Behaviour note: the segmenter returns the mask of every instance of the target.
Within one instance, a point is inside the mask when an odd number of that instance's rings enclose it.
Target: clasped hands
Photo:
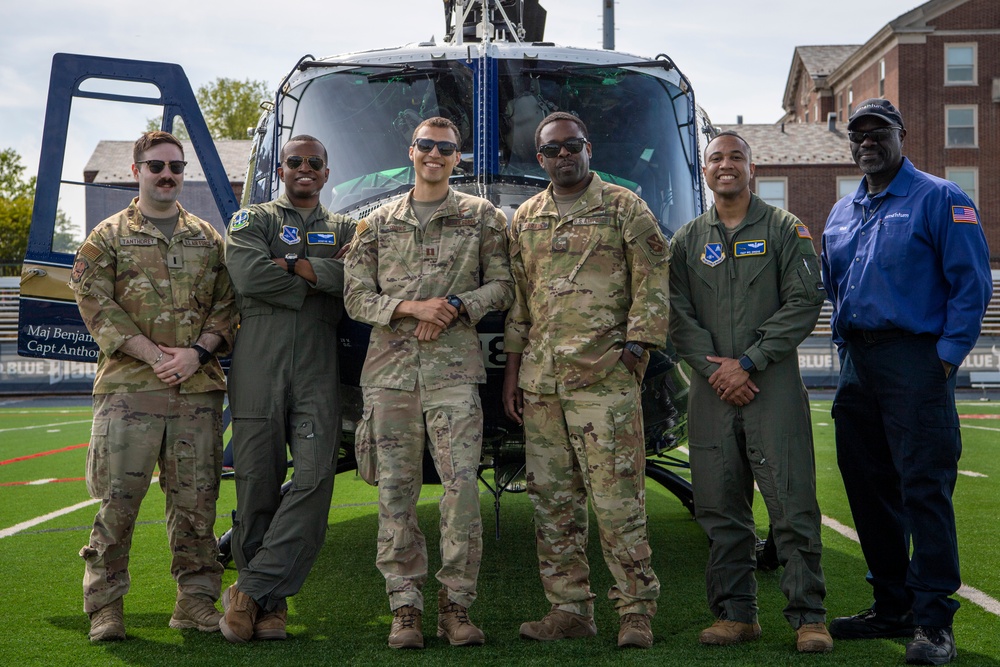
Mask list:
[[[709,362],[719,364],[719,368],[709,377],[709,382],[721,400],[737,407],[746,406],[760,390],[750,378],[750,374],[741,367],[738,359],[712,356],[705,357]]]

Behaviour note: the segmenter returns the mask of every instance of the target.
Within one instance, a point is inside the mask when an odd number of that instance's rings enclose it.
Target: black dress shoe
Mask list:
[[[877,612],[873,609],[869,608],[853,616],[836,618],[829,623],[829,632],[834,639],[863,639],[905,637],[913,636],[914,626],[912,612],[904,615],[894,615]]]
[[[913,639],[906,646],[906,663],[910,664],[931,665],[940,665],[948,663],[956,657],[957,653],[951,627],[918,626],[915,630]]]

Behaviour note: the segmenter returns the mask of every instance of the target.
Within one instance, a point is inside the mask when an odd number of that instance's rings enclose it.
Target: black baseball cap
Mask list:
[[[847,129],[852,130],[852,125],[860,118],[866,116],[874,116],[882,119],[893,125],[901,127],[905,127],[900,113],[890,101],[880,98],[871,98],[863,101],[859,104],[851,115],[848,122]]]

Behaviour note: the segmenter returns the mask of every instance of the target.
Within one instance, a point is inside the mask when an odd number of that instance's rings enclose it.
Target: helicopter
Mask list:
[[[415,180],[407,152],[413,130],[425,118],[441,115],[454,121],[461,133],[461,159],[450,180],[452,188],[488,199],[511,219],[519,205],[548,186],[548,178],[535,159],[534,129],[552,111],[569,111],[587,123],[594,152],[590,167],[606,181],[630,188],[649,205],[667,238],[706,209],[707,193],[701,178],[700,154],[712,126],[696,102],[691,84],[668,56],[644,57],[614,51],[561,46],[543,40],[545,11],[536,0],[449,0],[444,3],[447,34],[442,40],[325,57],[302,56],[284,77],[253,127],[242,195],[237,199],[183,69],[176,64],[57,53],[53,59],[40,162],[54,166],[38,176],[30,236],[21,277],[18,353],[23,356],[80,361],[96,361],[97,349],[81,320],[68,281],[76,248],[59,247],[54,235],[72,101],[83,98],[156,107],[162,112],[162,130],[172,131],[177,118],[182,120],[221,220],[228,221],[241,206],[273,200],[283,187],[276,174],[281,144],[300,133],[316,137],[328,148],[330,175],[320,200],[330,210],[360,220],[377,208],[406,195]],[[641,389],[649,478],[665,486],[693,513],[691,485],[678,471],[686,462],[670,453],[686,442],[687,371],[670,347],[665,330],[662,350],[654,350]],[[477,325],[488,379],[480,388],[484,410],[483,464],[480,479],[493,495],[499,536],[500,495],[524,490],[524,439],[522,430],[504,416],[500,400],[504,364],[503,313],[494,312]],[[354,470],[353,430],[363,408],[359,383],[370,327],[344,317],[339,332],[344,441],[336,472]],[[86,84],[93,79],[148,84],[156,90],[148,95],[95,90]],[[434,481],[433,465],[425,465],[425,480]]]

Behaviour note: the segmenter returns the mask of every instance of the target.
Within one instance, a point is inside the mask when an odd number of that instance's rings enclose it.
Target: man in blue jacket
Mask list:
[[[847,123],[852,155],[865,176],[856,191],[834,205],[824,231],[822,256],[824,283],[834,307],[832,328],[842,367],[833,407],[839,463],[873,588],[874,605],[854,616],[835,619],[830,626],[831,635],[841,639],[912,636],[905,652],[908,664],[945,664],[956,656],[951,621],[960,603],[951,597],[961,585],[952,496],[961,449],[960,429],[954,396],[957,369],[978,340],[982,319],[992,291],[988,248],[974,203],[957,185],[917,170],[901,151],[906,132],[900,112],[886,99],[868,99],[859,105]]]

